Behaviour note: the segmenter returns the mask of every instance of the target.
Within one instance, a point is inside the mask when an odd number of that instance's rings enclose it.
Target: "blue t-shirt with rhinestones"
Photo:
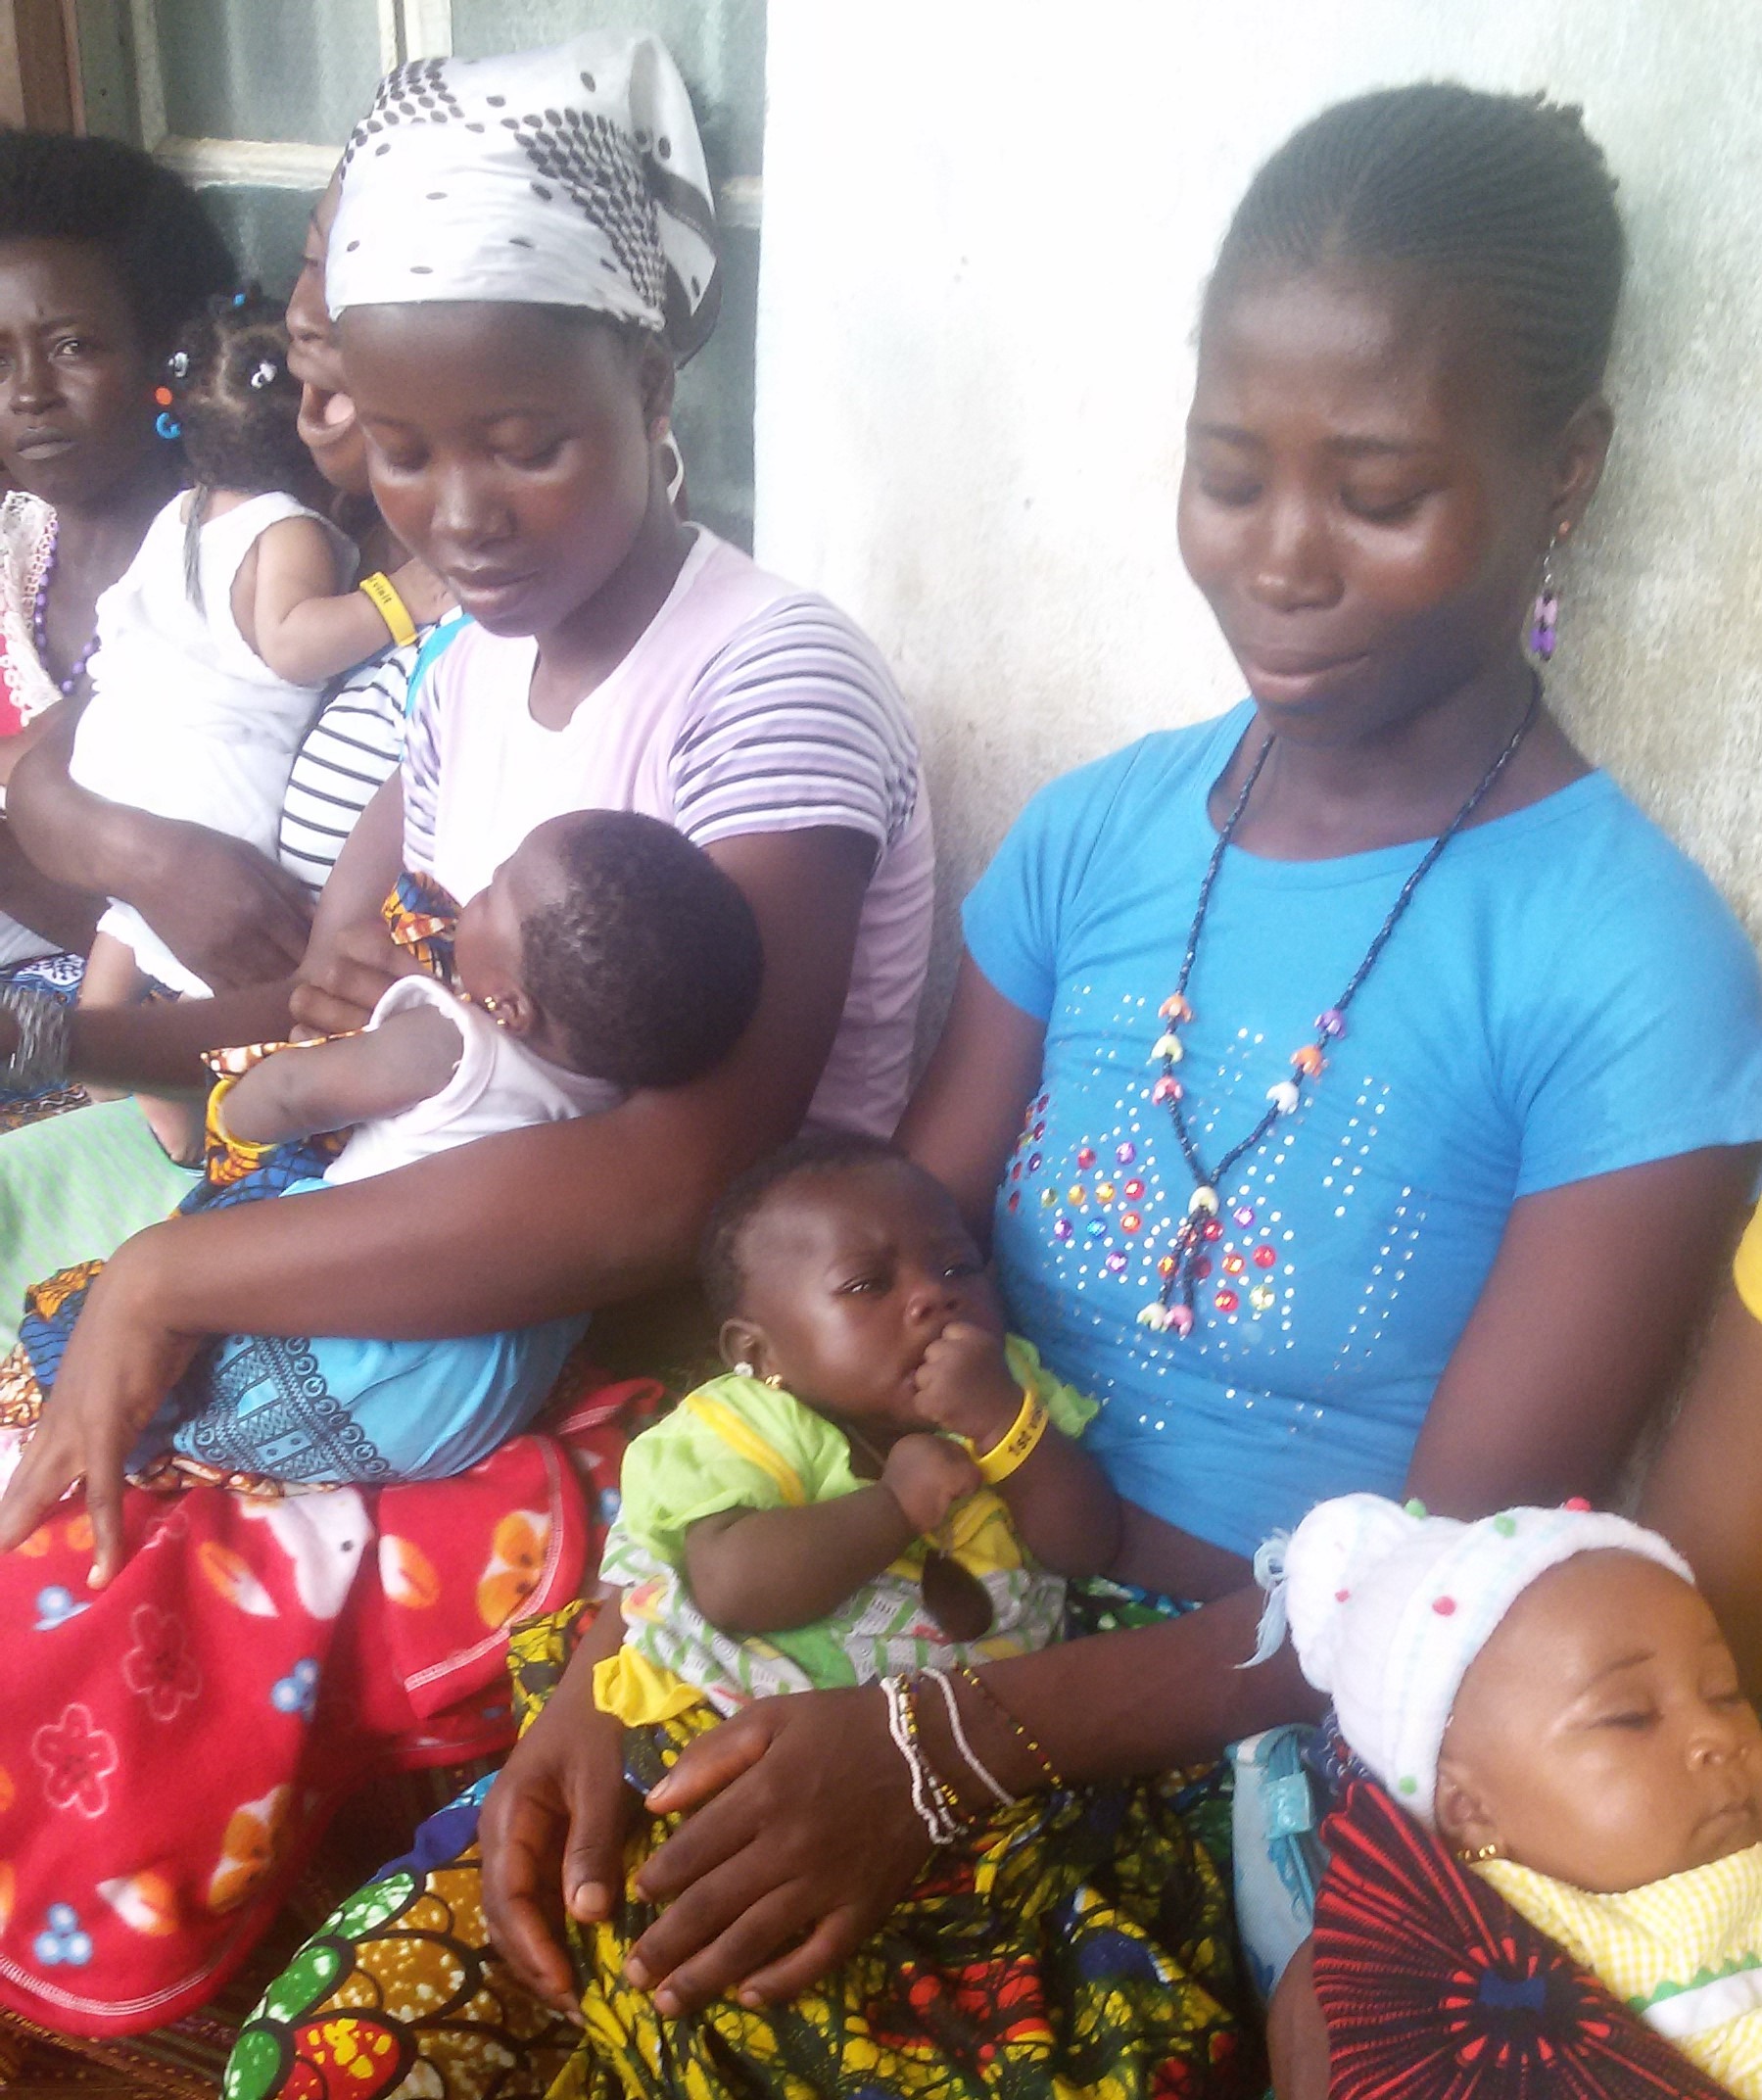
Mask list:
[[[1515,1198],[1692,1149],[1762,1139],[1762,981],[1747,939],[1705,877],[1600,773],[1457,836],[1421,885],[1302,1103],[1225,1181],[1189,1337],[1139,1324],[1195,1185],[1164,1106],[1153,1104],[1160,1004],[1172,991],[1214,833],[1206,798],[1252,718],[1247,703],[1213,723],[1154,736],[1048,786],[1020,818],[964,908],[968,950],[993,987],[1046,1027],[1043,1077],[998,1193],[995,1249],[1013,1320],[1058,1372],[1101,1403],[1088,1437],[1122,1495],[1198,1536],[1244,1553],[1322,1498],[1355,1490],[1398,1493],[1434,1388],[1485,1282]],[[1195,1017],[1182,1025],[1184,1110],[1208,1169],[1256,1122],[1322,1011],[1336,1001],[1425,848],[1405,845],[1323,861],[1275,861],[1233,847],[1224,856],[1188,990]]]

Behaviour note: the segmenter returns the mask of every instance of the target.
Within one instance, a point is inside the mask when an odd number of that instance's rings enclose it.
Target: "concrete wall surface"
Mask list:
[[[1437,76],[1579,101],[1618,174],[1634,258],[1611,389],[1619,426],[1608,479],[1564,567],[1560,648],[1549,686],[1583,744],[1689,847],[1762,934],[1762,8],[1721,0],[771,0],[757,438],[757,544],[761,560],[831,595],[868,627],[898,672],[928,743],[949,899],[962,894],[1034,785],[1153,727],[1196,720],[1240,696],[1240,681],[1177,557],[1174,510],[1198,293],[1225,220],[1254,167],[1305,116],[1361,88]]]

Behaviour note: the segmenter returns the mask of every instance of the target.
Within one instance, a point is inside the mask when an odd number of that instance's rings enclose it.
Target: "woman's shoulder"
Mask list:
[[[1674,955],[1680,968],[1686,951],[1726,950],[1741,958],[1745,971],[1754,971],[1754,954],[1736,915],[1704,869],[1605,772],[1598,770],[1530,806],[1465,835],[1464,865],[1500,892],[1536,937],[1551,932],[1583,949],[1587,943],[1614,941]]]
[[[846,688],[854,704],[878,704],[889,710],[900,707],[896,685],[882,655],[859,624],[825,595],[769,572],[744,551],[699,528],[699,538],[663,618],[670,616],[698,640],[704,691],[713,692],[734,676],[745,682],[768,676],[795,684],[837,684]]]
[[[1095,844],[1123,827],[1135,837],[1167,839],[1178,832],[1207,826],[1206,795],[1244,733],[1252,714],[1252,703],[1244,702],[1222,715],[1178,728],[1157,731],[1051,779],[1034,791],[1012,828],[1010,838],[1078,848]]]

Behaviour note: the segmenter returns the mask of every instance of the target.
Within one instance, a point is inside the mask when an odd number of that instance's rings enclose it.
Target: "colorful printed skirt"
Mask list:
[[[395,2092],[434,2100],[507,2100],[549,2093],[557,2100],[787,2095],[790,2099],[1073,2100],[1228,2100],[1263,2089],[1257,2046],[1239,2017],[1226,1865],[1193,1831],[1216,1787],[1173,1778],[1050,1794],[994,1817],[970,1845],[941,1853],[873,1939],[818,1988],[787,2006],[755,2012],[722,2000],[690,2019],[666,2020],[621,1978],[624,1956],[655,1914],[629,1893],[615,1920],[576,1937],[586,2034],[528,1997],[487,1950],[474,1838],[481,1786],[424,1827],[415,1852],[340,1909],[271,1988],[242,2034],[226,2075],[226,2100],[384,2100]],[[568,1650],[567,1614],[520,1629],[512,1644],[517,1699],[534,1710],[559,1678]],[[632,1752],[669,1762],[708,1721],[690,1717],[642,1734]],[[631,1842],[632,1874],[675,1826],[655,1820]]]

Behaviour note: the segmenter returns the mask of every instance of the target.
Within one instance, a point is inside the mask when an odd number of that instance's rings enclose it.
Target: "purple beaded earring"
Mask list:
[[[1546,553],[1539,593],[1535,601],[1528,641],[1531,652],[1544,664],[1550,661],[1556,649],[1559,596],[1554,571],[1554,551],[1570,531],[1569,523],[1561,522]]]

